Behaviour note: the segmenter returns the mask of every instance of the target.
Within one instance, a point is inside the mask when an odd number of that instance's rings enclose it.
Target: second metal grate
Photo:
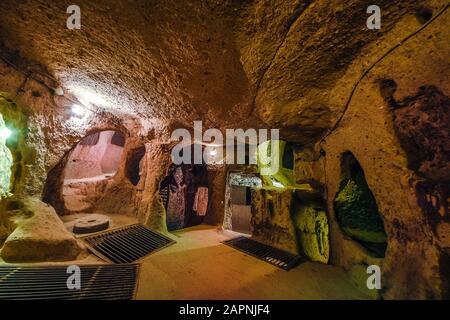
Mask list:
[[[114,263],[130,263],[138,260],[158,250],[175,243],[175,241],[140,224],[137,224],[129,226],[123,227],[95,234],[81,238],[89,247],[94,254],[107,261]]]
[[[68,279],[72,273],[68,272],[68,266],[45,266],[35,267],[8,265],[4,266],[0,266],[0,300],[12,299],[13,300],[30,300],[43,299],[47,300],[64,299],[74,300],[86,299],[91,300],[108,299],[132,299],[135,291],[139,269],[138,264],[123,264],[119,265],[80,265],[80,288],[69,289],[68,284]]]
[[[287,252],[281,250],[264,244],[248,238],[243,236],[224,241],[223,243],[245,253],[253,256],[271,264],[285,270],[288,270],[297,265],[302,259],[300,256],[291,254]]]

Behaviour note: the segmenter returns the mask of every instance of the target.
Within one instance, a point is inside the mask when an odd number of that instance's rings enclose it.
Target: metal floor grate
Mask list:
[[[57,299],[76,300],[84,299],[93,300],[101,299],[110,300],[119,300],[132,299],[134,296],[137,280],[139,266],[136,264],[128,264],[124,265],[80,265],[80,272],[81,284],[80,289],[69,289],[67,286],[67,280],[74,273],[67,273],[67,266],[24,267],[16,266],[0,266],[0,300],[4,300],[8,299],[19,300]]]
[[[243,236],[224,241],[223,243],[240,251],[255,257],[285,270],[289,270],[298,264],[302,259],[301,257],[264,244],[248,238]]]
[[[109,231],[101,232],[81,238],[89,247],[92,252],[106,261],[113,263],[129,263],[134,262],[158,250],[175,243],[175,241],[140,224],[137,224],[115,229]]]

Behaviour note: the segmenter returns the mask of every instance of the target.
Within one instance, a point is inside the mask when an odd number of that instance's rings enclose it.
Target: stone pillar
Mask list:
[[[208,213],[205,218],[204,223],[212,225],[222,225],[224,218],[225,195],[226,177],[226,166],[219,166],[221,167],[208,168],[210,195],[210,203]]]
[[[138,219],[147,226],[161,232],[167,232],[166,217],[166,211],[159,193],[159,187],[160,183],[164,178],[171,163],[170,154],[170,149],[168,145],[154,142],[146,143],[146,154],[144,160],[145,161],[144,166],[146,167],[144,180],[145,179],[144,189],[142,192],[141,203],[139,204]]]

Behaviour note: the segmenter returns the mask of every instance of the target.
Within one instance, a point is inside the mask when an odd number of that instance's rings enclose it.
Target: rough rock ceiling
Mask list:
[[[330,106],[327,95],[352,61],[366,45],[391,29],[400,18],[417,6],[416,1],[401,1],[381,0],[376,3],[382,7],[384,28],[377,33],[366,30],[366,9],[370,1],[306,1],[220,0],[198,1],[101,0],[97,1],[81,0],[75,1],[82,9],[82,30],[70,30],[65,27],[67,16],[66,9],[72,2],[55,0],[2,0],[0,4],[0,40],[6,48],[17,50],[19,55],[40,64],[70,92],[80,89],[94,90],[108,99],[105,107],[115,113],[127,113],[161,121],[168,126],[192,126],[192,121],[202,119],[205,126],[224,128],[269,126],[283,128],[284,137],[304,143],[317,139],[331,124],[344,106]]]

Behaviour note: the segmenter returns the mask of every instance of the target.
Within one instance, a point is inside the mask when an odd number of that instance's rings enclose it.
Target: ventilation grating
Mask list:
[[[0,266],[0,300],[37,300],[41,299],[76,300],[84,299],[91,300],[103,299],[108,300],[128,300],[134,297],[136,286],[139,266],[136,264],[127,264],[125,265],[86,265],[80,266],[80,274],[81,278],[80,289],[69,289],[67,285],[67,280],[74,272],[67,273],[67,266],[24,267],[14,266]]]
[[[243,236],[224,241],[223,243],[233,248],[262,260],[287,271],[297,265],[302,259],[300,256],[296,255],[277,249],[256,241]]]
[[[175,243],[175,241],[140,224],[135,224],[92,235],[81,238],[89,247],[92,252],[106,261],[114,263],[129,263],[134,262],[158,250]]]

